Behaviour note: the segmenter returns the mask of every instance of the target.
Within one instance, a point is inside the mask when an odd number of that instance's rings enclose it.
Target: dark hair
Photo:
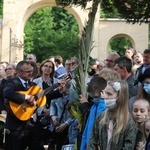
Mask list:
[[[91,96],[94,97],[99,96],[100,92],[103,90],[105,90],[103,89],[107,86],[107,82],[104,78],[97,76],[99,75],[94,75],[89,84],[88,83],[87,92],[90,93]]]
[[[23,68],[22,67],[24,64],[31,65],[31,63],[27,61],[24,60],[19,62],[18,63],[16,67],[17,72],[18,70],[22,70]]]
[[[33,75],[32,73],[33,78],[36,78],[38,75],[38,69],[37,64],[33,61],[29,61],[31,65],[33,68]]]
[[[150,53],[150,49],[145,49],[143,53],[144,54],[149,54]]]
[[[60,56],[56,56],[55,58],[55,62],[57,62],[59,64],[63,63],[63,58]]]
[[[136,97],[137,97],[137,99],[143,98],[147,100],[148,100],[149,104],[150,102],[150,94],[146,94],[148,93],[144,90],[143,86],[144,88],[144,86],[143,82],[139,88],[138,93]]]
[[[150,141],[150,133],[146,142],[145,150],[148,150]]]
[[[71,60],[71,57],[69,57],[65,60]]]
[[[118,64],[119,68],[123,69],[123,67],[127,67],[126,68],[129,74],[130,72],[131,74],[133,64],[131,59],[125,56],[124,56],[117,58],[114,62],[115,65]]]

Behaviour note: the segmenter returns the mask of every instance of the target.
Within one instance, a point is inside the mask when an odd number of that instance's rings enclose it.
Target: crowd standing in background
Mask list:
[[[78,58],[73,56],[68,58],[65,60],[60,56],[52,56],[40,63],[38,61],[35,54],[32,53],[28,54],[25,60],[18,62],[16,65],[5,62],[0,62],[0,145],[0,149],[11,150],[44,150],[47,144],[49,150],[123,150],[150,150],[150,49],[144,50],[143,55],[141,52],[137,52],[132,48],[127,48],[125,52],[124,56],[119,56],[116,52],[112,52],[107,55],[106,59],[100,60],[97,58],[93,58],[93,63],[89,66],[89,70],[87,74],[87,90],[88,96],[83,93],[77,93],[78,84],[77,81]],[[82,124],[76,117],[73,107],[78,100],[78,112],[82,117]]]

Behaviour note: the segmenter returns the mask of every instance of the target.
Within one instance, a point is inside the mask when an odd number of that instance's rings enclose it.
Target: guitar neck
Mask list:
[[[61,84],[58,83],[56,83],[51,86],[43,90],[42,91],[42,92],[36,94],[35,97],[36,100],[47,94],[56,88]]]
[[[60,84],[61,83],[56,83],[51,86],[47,88],[41,92],[36,94],[35,97],[36,100],[50,92],[54,89],[58,87]],[[72,77],[71,73],[66,73],[62,75],[61,74],[61,78],[66,80],[67,83],[69,81],[73,78]]]

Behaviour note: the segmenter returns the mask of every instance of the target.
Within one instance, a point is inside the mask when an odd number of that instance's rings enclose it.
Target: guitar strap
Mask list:
[[[42,85],[43,89],[45,89],[49,87],[47,83],[44,81],[43,80]]]
[[[59,122],[60,124],[63,117],[63,115],[66,109],[66,105],[67,105],[69,101],[68,98],[63,108],[63,110],[59,120]]]
[[[42,83],[43,90],[49,87],[50,87],[44,80]],[[46,103],[46,108],[49,108],[50,106],[50,104]]]

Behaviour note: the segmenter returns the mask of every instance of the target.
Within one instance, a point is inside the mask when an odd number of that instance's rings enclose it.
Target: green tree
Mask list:
[[[102,8],[105,13],[109,13],[111,11],[115,8],[116,9],[118,13],[118,17],[123,18],[124,18],[128,21],[126,22],[139,23],[149,23],[150,21],[150,1],[148,0],[105,0],[103,1],[102,2],[102,7],[104,8]]]
[[[149,23],[150,21],[150,13],[149,15],[150,9],[150,1],[148,0],[102,0],[104,1],[99,1],[98,6],[100,3],[104,12],[109,14],[111,12],[115,12],[112,10],[116,9],[118,13],[118,17],[120,17],[126,19],[127,19],[128,22],[137,23]],[[89,1],[81,0],[67,0],[69,1],[63,0],[56,0],[56,3],[64,7],[73,5],[80,6],[84,9],[86,8],[88,2],[92,1],[94,6],[96,2],[96,0],[87,0]]]
[[[56,0],[57,5],[60,5],[64,7],[73,5],[80,6],[84,9],[86,8],[88,2],[92,1],[92,5],[89,12],[89,16],[88,20],[83,29],[79,40],[78,56],[79,60],[79,75],[80,79],[79,80],[80,84],[80,88],[81,88],[83,93],[86,93],[86,84],[87,74],[89,63],[90,54],[93,48],[93,26],[95,18],[96,13],[98,9],[99,4],[102,2],[103,2],[107,5],[103,5],[106,12],[110,12],[110,9],[113,4],[122,17],[127,19],[127,21],[140,22],[146,22],[147,24],[149,17],[150,7],[146,7],[149,6],[150,2],[149,0],[132,0],[134,1],[128,0],[106,0],[102,1],[96,0],[91,1],[91,0],[86,1],[84,0],[67,0],[69,1],[63,0]],[[140,2],[142,1],[143,3]],[[136,9],[137,7],[137,11]]]
[[[116,52],[121,56],[123,56],[125,54],[125,50],[129,47],[133,47],[131,41],[127,38],[122,37],[118,37],[114,39],[110,42],[109,47],[109,52]]]
[[[76,22],[73,16],[68,12],[63,9],[57,8],[53,8],[45,7],[45,8],[38,10],[35,14],[31,16],[27,23],[25,27],[25,55],[30,52],[35,53],[37,56],[38,61],[42,62],[41,61],[47,58],[51,55],[60,55],[65,59],[72,56],[76,55],[78,39],[78,27]]]
[[[96,0],[91,1],[91,0],[86,1],[82,0],[67,0],[69,1],[63,0],[56,0],[57,5],[60,5],[64,7],[73,5],[80,6],[84,9],[86,8],[88,2],[92,1],[92,6],[88,9],[90,10],[88,15],[89,17],[81,33],[81,35],[79,39],[79,46],[78,51],[79,65],[78,69],[79,77],[79,81],[81,92],[85,93],[84,94],[88,93],[86,91],[87,81],[86,83],[87,76],[87,72],[89,67],[90,55],[94,45],[93,36],[93,27],[96,13],[101,2],[105,2],[103,4],[103,8],[105,11],[106,12],[110,12],[110,7],[111,9],[114,5],[121,17],[128,19],[127,20],[127,21],[131,21],[134,23],[139,22],[143,22],[147,23],[149,18],[149,14],[148,16],[147,13],[148,11],[148,15],[150,11],[149,12],[150,7],[147,7],[147,4],[150,4],[150,2],[147,0],[145,1],[147,2],[146,4],[145,2],[141,5],[139,5],[139,4],[141,0],[131,1],[131,3],[127,2],[130,0],[123,1],[125,0],[106,0],[102,1]],[[138,8],[141,8],[142,12],[142,14],[140,16],[141,12],[136,11],[136,10],[135,6],[138,5],[137,9]]]
[[[103,18],[118,18],[118,14],[119,15],[116,8],[114,6],[113,2],[109,1],[105,0],[107,1],[102,1],[100,5],[100,17]]]
[[[60,30],[71,31],[75,29],[74,26],[76,25],[76,21],[70,13],[64,9],[57,7],[53,7],[51,12],[53,17],[53,22],[55,23],[55,27],[53,29],[57,31],[57,30],[62,29]]]
[[[150,21],[150,12],[149,14],[150,10],[150,1],[148,0],[131,0],[133,1],[129,0],[114,0],[114,5],[117,9],[120,14],[121,17],[126,18],[128,22],[137,23],[149,23]]]
[[[0,0],[0,18],[2,18],[3,14],[3,0]]]

